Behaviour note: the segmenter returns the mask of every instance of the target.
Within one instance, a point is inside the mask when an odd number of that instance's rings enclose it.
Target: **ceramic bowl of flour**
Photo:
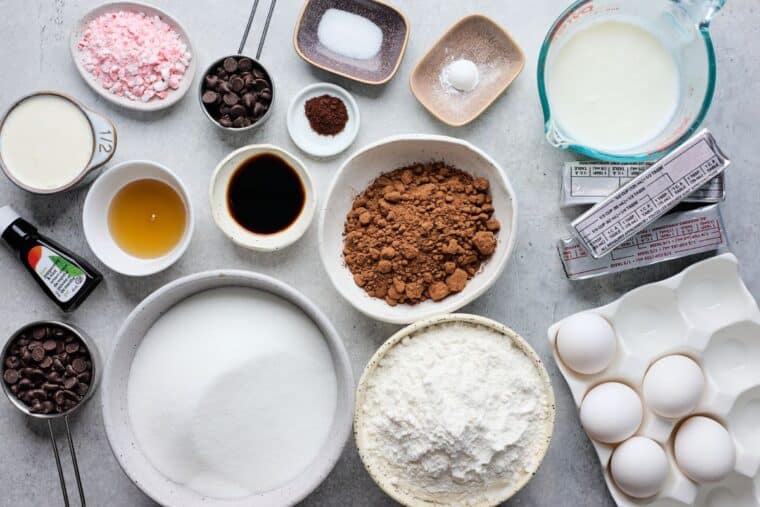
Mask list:
[[[555,413],[554,397],[550,379],[538,355],[524,339],[502,324],[476,315],[448,314],[421,320],[399,331],[387,340],[371,358],[358,383],[354,419],[354,434],[359,454],[366,469],[378,486],[396,501],[408,507],[452,506],[493,507],[511,498],[535,475],[548,449],[553,433]]]
[[[336,173],[319,217],[319,245],[321,258],[331,281],[340,294],[359,311],[375,319],[396,324],[406,324],[435,315],[456,311],[480,296],[494,284],[505,268],[515,245],[518,211],[515,194],[504,170],[494,159],[475,146],[463,140],[445,136],[420,134],[408,134],[384,139],[362,148],[346,160]],[[371,297],[357,284],[343,257],[344,229],[347,214],[351,209],[355,197],[366,189],[368,185],[382,174],[411,164],[432,161],[441,161],[473,176],[488,178],[494,211],[493,215],[501,224],[494,253],[468,282],[463,290],[437,302],[429,299],[415,305],[401,304],[390,306],[383,299]]]
[[[337,461],[349,436],[354,402],[354,380],[346,351],[336,330],[318,308],[296,290],[272,278],[247,271],[217,270],[187,276],[165,285],[139,303],[121,327],[103,376],[102,395],[104,426],[113,452],[125,473],[146,494],[161,505],[197,505],[235,507],[296,505],[323,481]],[[314,379],[331,390],[315,400],[304,399],[311,386],[290,382],[290,375],[309,374],[311,352],[277,349],[284,342],[302,340],[307,333],[320,343],[310,345],[331,366]],[[295,425],[299,431],[268,438],[282,426]],[[319,425],[315,438],[305,441],[302,434]],[[301,417],[283,419],[291,410],[301,410]],[[272,389],[258,386],[279,378]],[[245,356],[253,356],[265,348],[253,364]],[[219,373],[208,373],[231,365],[235,368]],[[285,329],[276,337],[267,331]],[[320,411],[320,419],[311,416],[314,411]],[[191,374],[182,370],[193,364]]]

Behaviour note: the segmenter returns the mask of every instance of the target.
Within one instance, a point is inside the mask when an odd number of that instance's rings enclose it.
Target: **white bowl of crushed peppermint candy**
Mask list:
[[[73,30],[70,39],[70,50],[77,69],[87,84],[97,93],[110,102],[127,109],[138,111],[157,111],[174,105],[185,95],[191,86],[196,69],[195,55],[187,33],[179,22],[161,9],[138,2],[114,2],[98,6],[82,17]]]

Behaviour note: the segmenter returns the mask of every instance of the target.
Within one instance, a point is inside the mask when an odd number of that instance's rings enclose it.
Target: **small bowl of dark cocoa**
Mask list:
[[[24,326],[12,335],[2,350],[2,390],[14,406],[28,416],[43,419],[52,419],[70,414],[90,398],[95,390],[99,374],[97,349],[88,337],[80,330],[69,324],[55,321],[39,321]]]
[[[200,81],[199,96],[201,107],[205,114],[216,126],[225,131],[240,131],[251,130],[263,124],[270,117],[274,98],[274,90],[272,78],[264,67],[254,59],[243,55],[232,55],[221,58],[210,65]]]

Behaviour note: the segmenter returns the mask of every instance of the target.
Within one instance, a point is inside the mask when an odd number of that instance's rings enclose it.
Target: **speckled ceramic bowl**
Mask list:
[[[474,120],[494,102],[516,78],[524,67],[525,57],[520,47],[503,28],[489,18],[481,15],[472,15],[461,19],[444,34],[419,61],[411,74],[410,85],[413,93],[423,106],[441,121],[451,126],[462,126]],[[479,82],[476,88],[469,92],[460,92],[442,82],[440,77],[443,70],[450,63],[461,58],[471,60],[479,69]]]
[[[471,507],[493,507],[509,499],[527,484],[537,471],[549,447],[553,433],[556,407],[553,390],[549,376],[539,356],[526,340],[509,328],[493,320],[471,314],[448,314],[423,319],[400,330],[383,343],[369,361],[359,381],[356,393],[356,406],[354,414],[354,434],[358,451],[366,470],[380,488],[393,499],[407,507],[445,507],[449,505],[462,505],[462,499],[458,498],[450,503],[441,500],[434,502],[415,497],[393,485],[388,478],[373,466],[366,449],[366,437],[363,432],[363,407],[368,383],[384,356],[401,341],[433,326],[448,323],[465,323],[490,329],[502,335],[531,360],[535,366],[543,385],[541,386],[547,399],[548,411],[544,431],[545,439],[537,443],[538,451],[530,462],[525,464],[525,472],[519,480],[492,493],[494,501],[466,504]]]
[[[134,484],[158,504],[166,506],[244,507],[278,507],[295,505],[309,494],[325,479],[339,459],[350,433],[354,380],[347,352],[340,336],[331,323],[315,304],[290,286],[266,275],[240,270],[215,270],[192,274],[173,281],[158,289],[139,303],[126,319],[119,330],[103,376],[102,393],[103,420],[109,444],[120,466]],[[241,498],[218,499],[205,496],[164,476],[148,459],[136,439],[128,409],[127,392],[132,361],[147,332],[162,315],[179,302],[200,292],[229,286],[249,288],[269,293],[290,303],[309,317],[322,332],[331,354],[337,383],[337,403],[331,428],[320,451],[309,466],[281,486]]]
[[[362,83],[375,85],[384,84],[394,76],[399,67],[405,51],[409,35],[409,24],[405,16],[395,8],[378,0],[307,0],[296,23],[294,38],[295,50],[304,60],[317,67],[327,71]],[[381,29],[383,36],[382,46],[378,54],[372,58],[365,60],[354,59],[335,53],[319,42],[318,35],[319,22],[326,11],[331,8],[341,10],[364,17],[375,24]]]

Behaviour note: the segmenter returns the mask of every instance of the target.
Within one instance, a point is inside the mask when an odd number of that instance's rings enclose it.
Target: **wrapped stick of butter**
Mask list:
[[[567,278],[574,280],[580,280],[650,265],[696,254],[717,250],[728,246],[726,231],[717,204],[713,204],[687,211],[670,213],[662,217],[602,258],[597,259],[588,254],[575,238],[560,239],[557,247]]]
[[[565,162],[562,167],[561,178],[560,206],[564,208],[574,206],[593,205],[598,203],[645,171],[652,164],[640,163],[614,163],[591,160]],[[686,203],[709,204],[725,201],[725,176],[722,172],[682,200]]]
[[[581,245],[594,258],[601,258],[645,228],[674,207],[686,197],[708,181],[721,173],[730,163],[709,131],[705,129],[690,139],[601,202],[593,207],[571,223],[572,232]]]

